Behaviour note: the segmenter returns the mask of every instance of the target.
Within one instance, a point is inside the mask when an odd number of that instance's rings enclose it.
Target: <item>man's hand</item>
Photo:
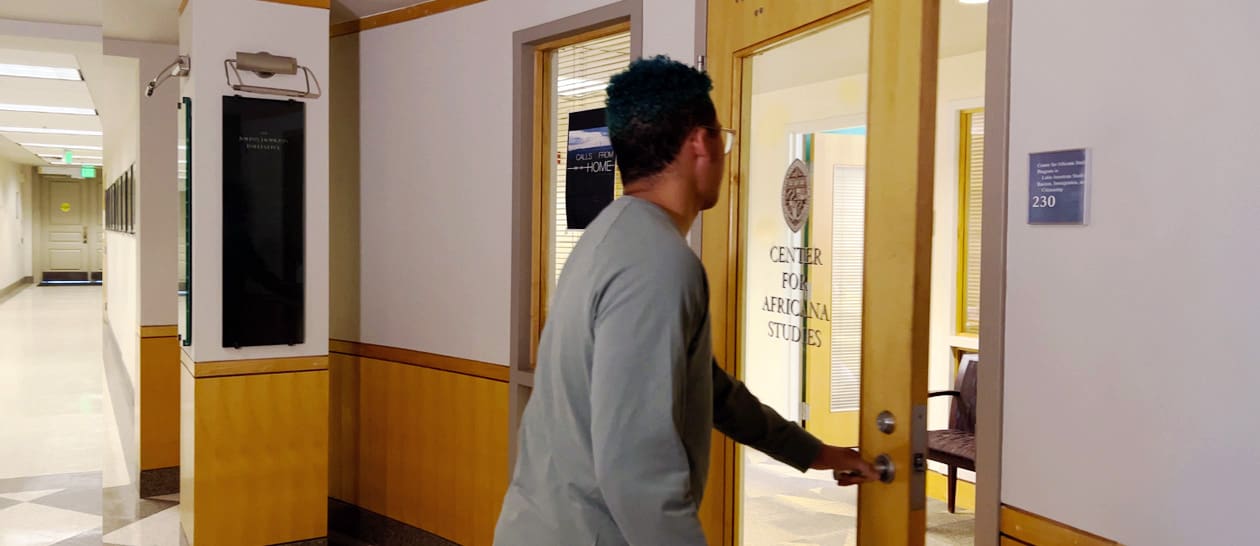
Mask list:
[[[838,485],[843,486],[849,486],[864,483],[870,481],[878,481],[879,477],[878,473],[873,466],[862,459],[857,451],[851,449],[828,445],[824,444],[815,460],[811,465],[811,469],[824,470],[832,470]]]

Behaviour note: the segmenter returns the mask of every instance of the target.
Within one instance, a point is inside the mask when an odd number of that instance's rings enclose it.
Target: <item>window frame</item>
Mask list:
[[[970,166],[970,153],[972,141],[971,124],[974,115],[984,113],[984,107],[958,109],[958,213],[955,269],[956,274],[955,309],[953,328],[955,337],[978,338],[981,326],[978,322],[974,331],[967,329],[967,284],[968,248],[970,241],[968,236],[969,214],[969,201],[972,174]]]
[[[530,271],[532,280],[530,340],[530,355],[526,370],[536,369],[538,346],[546,320],[548,300],[553,282],[551,266],[553,241],[556,233],[552,220],[554,209],[552,196],[551,161],[555,161],[555,142],[557,135],[552,126],[556,110],[552,95],[552,81],[556,76],[556,69],[551,61],[551,55],[565,47],[626,32],[632,32],[632,44],[636,41],[629,18],[609,22],[598,27],[535,44],[533,52],[533,84],[532,191],[532,234]],[[631,59],[635,57],[632,45]]]
[[[533,387],[537,348],[545,320],[541,304],[546,298],[545,230],[549,216],[543,213],[544,188],[540,183],[546,175],[544,154],[552,147],[547,144],[548,122],[542,101],[549,100],[545,90],[548,83],[539,52],[590,38],[591,31],[606,35],[618,25],[628,25],[631,33],[631,60],[642,55],[643,0],[621,0],[601,7],[517,31],[513,35],[513,128],[512,222],[509,363],[509,467],[514,465],[519,422]]]

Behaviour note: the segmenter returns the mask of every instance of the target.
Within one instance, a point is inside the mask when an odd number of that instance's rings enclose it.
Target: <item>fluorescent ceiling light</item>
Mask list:
[[[87,150],[102,151],[104,147],[100,146],[80,145],[56,144],[34,143],[20,143],[20,146],[27,147],[64,149],[79,150]]]
[[[75,155],[73,156],[75,159],[88,160],[103,160],[103,156],[84,156]],[[46,154],[42,153],[37,155],[41,156],[40,157],[56,159],[61,159],[65,156],[56,154]]]
[[[19,77],[77,81],[82,81],[82,76],[79,70],[74,68],[65,68],[8,64],[0,64],[0,76]]]
[[[28,127],[16,127],[0,126],[0,133],[8,132],[13,133],[39,134],[62,135],[85,136],[104,136],[102,131],[63,129],[38,128]]]
[[[576,96],[602,90],[608,87],[608,82],[593,81],[576,78],[563,78],[558,81],[557,90],[559,95],[564,96]]]
[[[85,108],[31,105],[11,104],[6,104],[0,103],[0,111],[27,112],[53,114],[64,114],[93,116],[97,114],[95,108]]]
[[[984,4],[988,3],[988,0],[959,0],[960,3],[965,4]]]
[[[103,163],[100,161],[89,161],[85,162],[75,161],[71,163],[56,162],[48,161],[50,166],[59,167],[82,166],[88,166],[103,167]]]

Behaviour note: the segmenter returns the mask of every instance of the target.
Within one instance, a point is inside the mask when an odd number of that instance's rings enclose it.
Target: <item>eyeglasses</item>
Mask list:
[[[720,132],[723,136],[724,150],[724,154],[728,154],[732,151],[734,146],[736,133],[734,129],[708,126],[706,128],[711,130]]]

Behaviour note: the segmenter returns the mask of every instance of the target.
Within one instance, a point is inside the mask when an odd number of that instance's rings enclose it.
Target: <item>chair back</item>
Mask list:
[[[961,393],[961,397],[952,398],[949,429],[974,433],[976,426],[977,372],[979,361],[977,355],[964,355],[961,360],[957,376],[955,380],[954,389]]]

